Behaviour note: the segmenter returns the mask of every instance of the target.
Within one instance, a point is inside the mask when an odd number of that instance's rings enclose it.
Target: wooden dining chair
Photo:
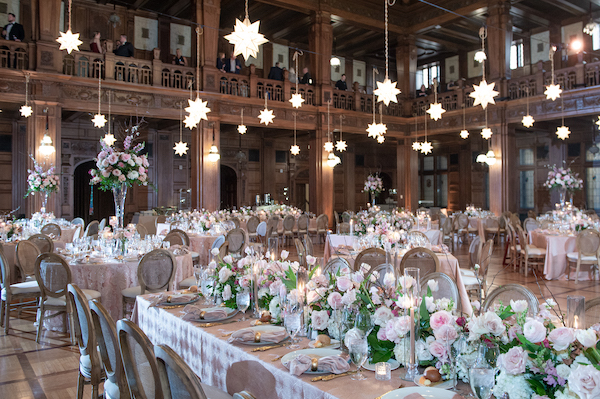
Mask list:
[[[84,237],[94,237],[98,235],[99,231],[99,222],[96,220],[92,220],[87,226],[84,233]]]
[[[506,306],[510,304],[510,300],[525,300],[528,304],[528,315],[533,317],[538,313],[539,307],[539,302],[536,296],[527,288],[519,284],[507,284],[496,288],[488,293],[482,306],[482,313],[490,309],[492,310],[501,305]]]
[[[385,280],[386,274],[390,273],[394,274],[394,267],[392,264],[384,263],[370,269],[365,276],[365,287],[368,293],[372,287],[376,287],[380,289],[380,292],[385,292],[387,287],[385,285]]]
[[[254,241],[256,241],[257,237],[257,228],[260,222],[260,219],[256,216],[251,216],[248,220],[246,224],[246,228],[248,233],[249,240]]]
[[[526,233],[530,233],[532,231],[540,228],[540,224],[539,223],[536,219],[529,217],[528,216],[523,223],[523,227],[526,232]]]
[[[567,280],[570,280],[570,273],[572,265],[576,264],[576,274],[575,283],[578,283],[580,269],[581,265],[589,266],[589,277],[592,281],[594,274],[594,270],[597,270],[599,266],[600,252],[600,232],[592,229],[586,229],[578,233],[576,240],[576,252],[571,252],[566,254],[567,262]]]
[[[600,323],[600,298],[595,298],[590,300],[586,300],[585,305],[585,324],[584,328],[588,329],[589,328]]]
[[[298,237],[300,237],[309,234],[309,229],[310,219],[308,215],[307,214],[303,214],[301,215],[300,215],[297,221],[297,233]]]
[[[28,242],[29,241],[36,245],[39,249],[41,253],[49,253],[53,252],[54,248],[53,240],[49,237],[43,234],[35,234],[28,238]]]
[[[383,249],[379,248],[367,248],[359,253],[356,257],[354,264],[354,271],[362,270],[366,274],[372,269],[386,262],[386,253]],[[368,267],[364,267],[363,264],[369,265]]]
[[[408,232],[407,237],[409,241],[409,242],[418,247],[424,247],[428,244],[430,244],[430,241],[426,234],[418,230],[412,230]]]
[[[229,219],[230,221],[234,223],[235,228],[238,229],[240,228],[240,222],[239,218],[235,217],[233,217]]]
[[[477,264],[479,265],[479,270],[469,270],[465,273],[461,268],[461,278],[465,287],[466,291],[478,300],[481,297],[487,296],[487,276],[492,259],[493,247],[493,240],[490,239],[484,244],[480,248]]]
[[[321,238],[322,238],[324,243],[327,235],[328,225],[328,217],[326,214],[322,214],[317,217],[316,224],[316,235],[319,240],[319,243]]]
[[[350,266],[349,262],[345,259],[341,257],[331,257],[327,262],[323,268],[322,274],[337,274],[340,269],[345,268],[345,267],[350,268]]]
[[[433,272],[421,277],[420,285],[422,294],[427,293],[428,285],[429,281],[433,281],[437,283],[437,290],[432,292],[432,298],[435,300],[446,298],[452,300],[455,306],[459,311],[462,309],[459,291],[454,278],[442,272]]]
[[[97,349],[96,336],[93,326],[87,297],[77,285],[68,284],[67,289],[67,301],[72,311],[73,325],[74,328],[72,332],[74,336],[80,352],[79,371],[77,386],[77,399],[83,399],[84,385],[88,384],[92,385],[92,398],[98,398],[99,394],[99,386],[103,379],[104,375]]]
[[[245,233],[242,229],[236,228],[227,233],[226,237],[226,241],[228,244],[228,253],[237,255],[238,256],[243,256],[246,243],[246,238]]]
[[[22,279],[24,280],[28,278],[34,280],[35,280],[35,264],[37,257],[42,253],[39,249],[33,242],[25,240],[18,243],[15,249],[15,262],[20,271]]]
[[[137,271],[138,281],[140,285],[127,288],[121,291],[122,296],[123,314],[127,314],[127,304],[134,305],[137,295],[143,295],[147,292],[151,293],[167,291],[172,284],[177,267],[177,263],[175,257],[170,251],[163,249],[156,249],[146,254],[139,262]]]
[[[164,241],[168,241],[173,245],[190,246],[190,240],[188,235],[185,231],[178,229],[172,229],[163,240]]]
[[[528,238],[525,233],[525,232],[521,226],[517,225],[516,228],[516,232],[519,238],[520,248],[520,261],[524,275],[527,276],[529,271],[530,266],[537,269],[543,271],[544,267],[546,252],[545,248],[539,248],[532,244],[528,244]]]
[[[92,325],[95,333],[103,368],[106,378],[103,385],[104,395],[106,399],[130,399],[129,389],[125,377],[121,355],[119,347],[115,322],[102,304],[97,300],[93,300],[89,302]]]
[[[283,220],[283,231],[282,236],[284,243],[283,241],[284,244],[288,242],[288,239],[291,239],[295,237],[294,229],[296,222],[295,217],[292,215],[287,215]]]
[[[403,275],[406,267],[411,267],[420,269],[420,275],[423,276],[434,272],[438,272],[440,268],[440,264],[437,255],[427,248],[421,247],[417,247],[406,252],[402,257],[399,267],[396,272],[397,277]]]
[[[41,234],[51,237],[55,240],[57,240],[60,238],[62,231],[59,225],[54,223],[50,223],[43,226],[40,231]]]
[[[147,234],[148,236],[148,232],[145,226],[141,224],[138,223],[136,226],[136,230],[140,236],[141,239],[144,239]]]

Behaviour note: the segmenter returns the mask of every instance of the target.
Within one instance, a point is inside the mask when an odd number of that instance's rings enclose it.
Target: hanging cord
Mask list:
[[[331,141],[330,136],[330,107],[331,99],[329,99],[327,103],[327,137],[328,141]]]
[[[479,37],[481,38],[482,46],[482,51],[485,55],[485,40],[487,36],[487,31],[486,27],[481,27],[479,31]],[[485,58],[482,62],[482,68],[483,80],[485,81],[486,74],[485,63]]]
[[[203,28],[199,26],[197,28],[196,26],[197,40],[197,54],[196,71],[196,92],[198,98],[199,96],[199,82],[200,70],[199,72],[200,64],[200,37],[203,33]]]
[[[68,31],[71,31],[71,16],[72,4],[72,0],[69,0],[68,7]]]
[[[25,91],[26,97],[26,101],[25,105],[28,106],[28,88],[30,77],[28,73],[26,73],[25,76],[26,89]]]
[[[373,120],[373,124],[377,123],[376,122],[375,115],[375,106],[376,102],[374,90],[375,86],[375,75],[380,73],[376,67],[373,67],[373,85],[372,102]]]
[[[182,138],[183,122],[183,109],[182,102],[179,103],[180,107],[180,113],[179,124],[180,142],[183,142]]]
[[[554,56],[556,49],[556,47],[554,46],[550,46],[549,55],[549,56],[551,63],[551,84],[554,85],[555,83],[554,61]]]
[[[463,114],[463,130],[466,130],[466,110],[465,112],[466,108],[464,101],[463,102],[462,106]]]
[[[108,94],[108,134],[112,133],[111,132],[111,122],[112,124],[111,117],[111,102],[112,92],[110,89],[107,94]]]
[[[102,95],[101,88],[102,77],[100,72],[98,75],[98,114],[101,114],[101,93]],[[100,71],[100,61],[97,62],[98,66],[98,71]]]
[[[294,119],[294,146],[298,145],[297,144],[296,133],[296,125],[297,113],[295,112],[293,113]]]
[[[527,115],[529,115],[529,88],[527,85],[526,90],[526,95],[527,93],[526,99],[526,103]]]
[[[338,141],[343,141],[342,134],[343,119],[346,117],[344,115],[340,115],[340,140]]]
[[[245,18],[249,20],[248,4],[248,0],[246,0],[245,3]]]
[[[243,120],[244,112],[244,108],[242,108],[241,111],[241,122],[242,126],[244,124]]]

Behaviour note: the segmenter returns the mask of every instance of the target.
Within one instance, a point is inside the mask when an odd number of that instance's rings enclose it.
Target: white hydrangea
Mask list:
[[[501,397],[504,393],[508,393],[511,399],[530,399],[534,391],[530,387],[526,379],[526,374],[517,375],[517,376],[510,375],[503,370],[496,378],[496,384],[494,388],[494,395],[497,397]]]

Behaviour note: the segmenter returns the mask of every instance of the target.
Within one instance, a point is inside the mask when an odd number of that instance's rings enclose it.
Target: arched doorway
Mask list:
[[[382,180],[384,190],[380,193],[377,199],[377,203],[381,204],[385,204],[386,199],[391,196],[389,194],[389,189],[393,188],[392,185],[392,179],[390,175],[384,172],[382,172],[379,174]]]
[[[232,209],[237,206],[237,176],[235,170],[230,167],[225,165],[221,165],[220,176],[221,181],[220,185],[221,189],[221,209]]]
[[[83,218],[87,225],[92,220],[101,220],[114,214],[114,202],[112,192],[99,190],[97,186],[90,186],[91,177],[88,170],[95,168],[96,166],[94,161],[89,161],[81,164],[76,167],[74,173],[74,217],[79,217]],[[91,201],[93,206],[93,214],[90,216],[90,194],[92,189],[93,191],[93,200]]]

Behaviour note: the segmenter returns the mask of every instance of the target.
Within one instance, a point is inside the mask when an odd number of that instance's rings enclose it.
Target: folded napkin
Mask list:
[[[232,334],[228,340],[231,343],[236,342],[247,343],[251,343],[255,342],[255,335],[257,331],[250,329],[242,329]],[[260,332],[260,342],[274,343],[278,343],[282,341],[287,338],[288,334],[285,330],[279,330],[272,332]]]
[[[324,371],[336,374],[340,374],[348,371],[350,366],[346,360],[340,356],[335,355],[333,356],[329,356],[318,358],[318,367],[319,371]],[[289,368],[291,374],[298,376],[305,372],[310,370],[311,368],[313,358],[307,355],[301,354],[296,357],[284,365]]]
[[[215,320],[219,320],[227,317],[227,311],[224,309],[214,309],[206,310],[196,305],[186,305],[183,310],[184,314],[185,313],[182,319],[188,321],[196,321],[201,319],[208,321]]]
[[[177,245],[170,246],[169,250],[175,255],[182,255],[187,254],[189,253],[189,249],[188,247],[184,245],[180,245],[176,244]]]
[[[412,393],[404,397],[404,399],[425,399],[421,394],[417,393]],[[451,398],[453,399],[464,399],[464,397],[460,395],[456,394]]]
[[[156,294],[149,298],[150,304],[149,308],[150,307],[155,307],[162,303],[166,302],[167,300],[168,295],[165,293],[159,293],[161,294]]]
[[[161,304],[168,303],[174,304],[188,302],[194,299],[196,295],[194,294],[175,295],[171,293],[167,293],[163,292],[149,299],[151,303],[149,307],[155,307]]]

